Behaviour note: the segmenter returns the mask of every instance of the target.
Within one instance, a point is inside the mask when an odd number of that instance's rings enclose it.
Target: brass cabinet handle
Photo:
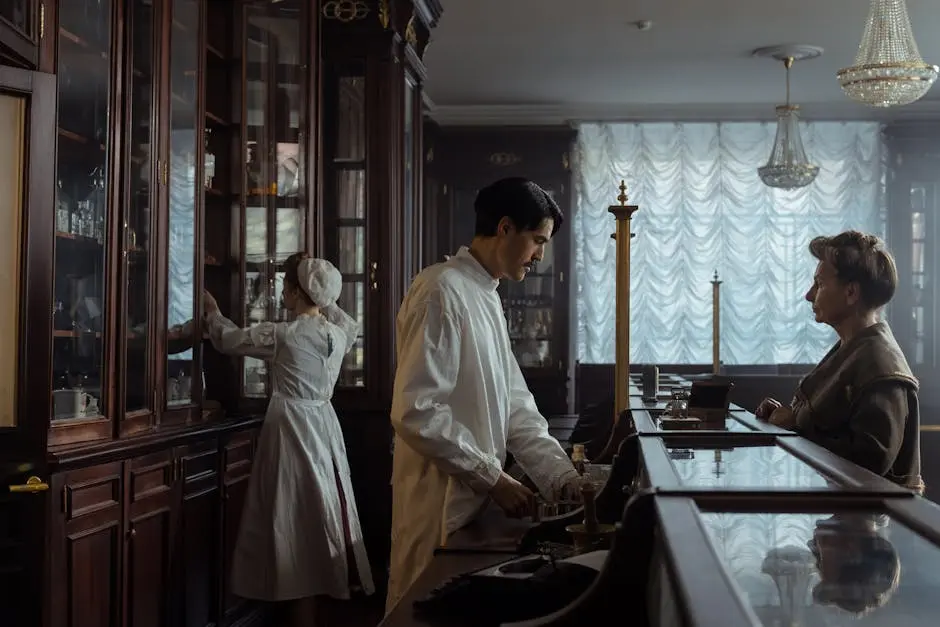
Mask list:
[[[32,476],[27,479],[26,484],[10,485],[9,488],[9,492],[22,493],[33,493],[47,491],[49,490],[49,485],[36,476]]]

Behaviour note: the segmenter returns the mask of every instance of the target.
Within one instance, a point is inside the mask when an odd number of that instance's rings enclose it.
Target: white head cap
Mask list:
[[[317,306],[323,308],[334,304],[340,295],[342,286],[342,276],[333,264],[326,260],[317,258],[302,259],[298,267],[298,276],[301,288]]]

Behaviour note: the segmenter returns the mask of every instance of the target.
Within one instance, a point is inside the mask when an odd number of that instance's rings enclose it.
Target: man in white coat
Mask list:
[[[547,500],[575,487],[578,475],[558,441],[548,434],[547,420],[539,413],[511,349],[506,322],[497,288],[501,279],[523,281],[564,219],[555,201],[540,187],[527,179],[513,178],[498,181],[480,191],[475,201],[476,223],[474,240],[445,261],[428,267],[415,278],[397,316],[397,367],[390,420],[396,433],[392,476],[393,494],[390,573],[386,612],[391,610],[432,559],[435,548],[446,543],[449,536],[472,521],[492,501],[513,517],[531,514],[536,500],[531,491],[503,471],[507,449]]]

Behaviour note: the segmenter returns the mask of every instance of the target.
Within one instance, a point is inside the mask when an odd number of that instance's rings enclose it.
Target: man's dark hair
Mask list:
[[[545,190],[535,183],[522,177],[513,177],[499,180],[480,190],[474,203],[474,208],[476,215],[475,236],[491,237],[496,235],[499,222],[504,217],[509,219],[518,231],[535,231],[545,219],[553,220],[552,236],[557,232],[564,220],[562,212],[557,204]]]
[[[857,282],[859,286],[861,300],[864,305],[872,309],[879,309],[888,303],[894,295],[898,284],[898,273],[895,260],[879,237],[854,230],[850,230],[831,237],[821,236],[814,238],[809,245],[809,251],[817,260],[829,262],[835,269],[839,280],[843,283]]]

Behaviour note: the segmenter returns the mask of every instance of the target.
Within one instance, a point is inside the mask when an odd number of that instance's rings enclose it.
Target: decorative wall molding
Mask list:
[[[553,125],[582,122],[681,121],[685,122],[748,121],[775,121],[774,105],[756,104],[723,105],[717,104],[704,105],[678,104],[652,105],[617,105],[613,104],[581,105],[435,105],[426,97],[425,105],[431,117],[440,125]],[[940,120],[940,100],[923,100],[908,106],[885,109],[868,108],[851,102],[803,104],[801,118],[805,121],[859,121],[863,120],[887,122],[911,120]]]

